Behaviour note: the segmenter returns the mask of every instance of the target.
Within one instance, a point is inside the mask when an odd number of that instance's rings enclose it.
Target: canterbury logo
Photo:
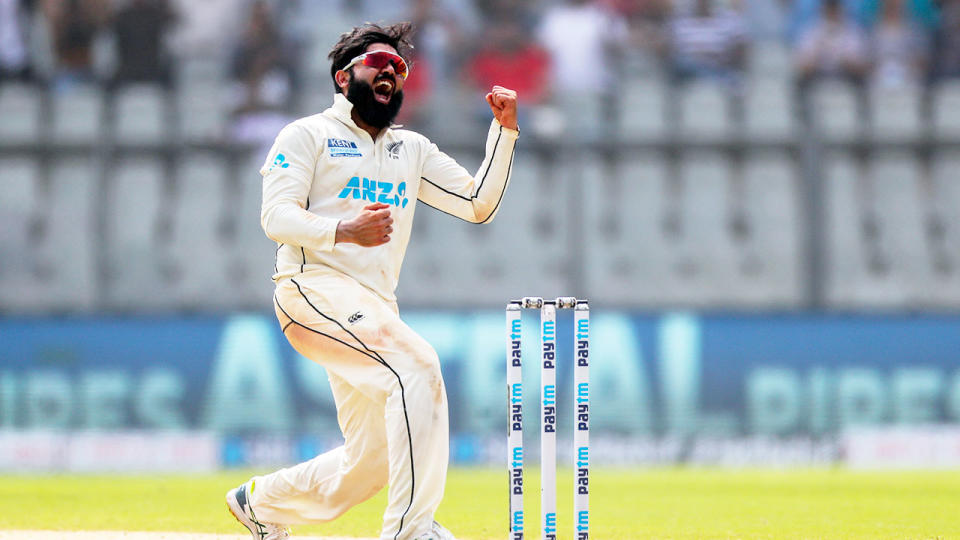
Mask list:
[[[364,316],[361,312],[357,312],[352,315],[348,317],[348,320],[349,324],[354,324],[358,322],[364,318]]]

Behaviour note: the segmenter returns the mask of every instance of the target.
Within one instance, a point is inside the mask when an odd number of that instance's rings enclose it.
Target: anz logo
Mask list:
[[[406,182],[401,182],[395,186],[392,182],[378,181],[354,176],[348,182],[337,197],[341,199],[353,198],[357,200],[361,199],[371,202],[377,202],[401,208],[405,208],[409,201],[406,197]]]

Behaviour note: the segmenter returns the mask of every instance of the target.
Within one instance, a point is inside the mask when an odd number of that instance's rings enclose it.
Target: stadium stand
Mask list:
[[[931,122],[935,135],[940,138],[956,140],[960,139],[960,81],[956,80],[942,82],[933,88]]]
[[[180,308],[192,311],[202,311],[206,309],[225,309],[229,307],[235,284],[231,282],[230,262],[223,251],[225,224],[230,208],[223,195],[227,187],[228,171],[223,157],[213,153],[191,152],[180,159],[175,167],[171,229],[164,253],[163,279],[170,283],[170,296]]]
[[[90,145],[103,140],[105,117],[105,95],[99,87],[89,84],[66,91],[51,93],[51,128],[50,140],[55,143],[68,144]]]
[[[679,115],[678,122],[680,137],[695,140],[705,138],[719,139],[730,135],[732,131],[731,111],[729,94],[726,89],[711,81],[694,81],[683,85],[680,89],[679,96]]]
[[[40,171],[37,161],[29,157],[16,156],[0,158],[0,183],[3,187],[3,195],[0,199],[0,252],[5,255],[0,258],[0,305],[7,311],[16,311],[30,308],[31,295],[24,295],[23,291],[32,291],[33,288],[29,282],[35,276],[32,261],[32,241],[36,235],[37,197],[36,189],[39,184]]]
[[[667,130],[666,108],[668,89],[664,81],[656,77],[645,76],[632,78],[623,83],[623,92],[620,103],[620,110],[630,113],[617,115],[621,135],[625,140],[636,141],[655,141],[663,137]]]
[[[513,295],[570,291],[613,305],[646,308],[762,309],[767,308],[899,309],[960,307],[960,186],[960,81],[940,78],[927,84],[877,87],[829,78],[798,85],[788,44],[769,37],[750,45],[741,87],[694,76],[677,85],[664,67],[653,37],[617,42],[623,69],[600,94],[555,92],[538,110],[526,110],[512,184],[493,225],[478,228],[420,206],[398,293],[410,307],[453,307],[468,302],[492,306]],[[171,88],[139,84],[110,89],[96,81],[65,89],[39,82],[0,80],[0,311],[17,313],[221,311],[269,308],[275,245],[259,230],[260,168],[269,140],[231,138],[238,81],[229,80],[229,42],[198,54],[180,44]],[[318,25],[292,24],[287,40],[300,46],[293,97],[277,115],[313,115],[329,105],[331,90],[326,54],[335,37],[360,14],[373,13],[376,1],[352,8],[339,1],[305,2],[302,8]],[[459,81],[455,65],[434,65],[428,118],[409,127],[425,133],[472,171],[479,163],[479,146],[489,115],[478,92]],[[445,50],[450,34],[436,30],[424,38],[424,48],[454,64],[457,51]],[[482,19],[467,2],[453,2],[462,27],[481,36]],[[44,73],[43,46],[35,63]],[[810,239],[823,227],[822,243]]]
[[[0,84],[0,116],[3,120],[0,124],[0,144],[36,143],[40,137],[42,102],[42,93],[38,93],[35,87],[21,83]]]
[[[168,93],[158,85],[137,84],[124,86],[118,90],[112,101],[114,107],[112,132],[117,140],[127,144],[144,144],[157,145],[169,142],[171,129],[169,122],[171,115],[168,111],[169,104]]]
[[[870,113],[869,121],[872,135],[875,139],[885,141],[889,140],[908,141],[916,140],[923,132],[921,114],[922,88],[914,85],[903,85],[905,86],[873,88],[868,96]]]
[[[849,142],[860,136],[865,129],[865,124],[861,116],[861,103],[858,97],[856,88],[851,84],[837,80],[824,80],[814,84],[810,90],[809,101],[809,109],[812,117],[811,124],[824,140],[834,142]]]
[[[748,155],[742,172],[743,184],[742,196],[735,198],[745,214],[745,231],[740,240],[739,279],[742,283],[738,289],[739,293],[734,301],[744,306],[760,306],[782,308],[799,305],[803,302],[802,277],[802,222],[800,205],[799,172],[794,159],[784,151],[758,151]]]
[[[169,201],[164,163],[159,159],[152,157],[122,157],[109,168],[113,173],[108,179],[106,192],[105,235],[104,251],[107,286],[106,301],[108,308],[123,311],[150,310],[164,307],[169,295],[158,294],[166,282],[162,278],[158,247],[162,220],[166,220]]]
[[[24,295],[21,299],[27,312],[40,313],[82,313],[103,307],[99,285],[99,274],[103,269],[103,260],[100,256],[100,244],[98,202],[102,165],[94,158],[86,156],[64,156],[51,162],[48,176],[38,197],[38,201],[42,207],[42,217],[38,224],[40,231],[31,251],[35,264],[31,290],[36,293]]]
[[[744,120],[742,128],[742,133],[752,140],[787,142],[793,139],[797,125],[791,87],[788,80],[781,78],[751,78],[747,83],[744,102]]]
[[[657,154],[649,152],[626,154],[612,164],[602,155],[591,155],[586,163],[582,183],[590,188],[584,190],[583,206],[586,223],[584,235],[592,240],[584,243],[584,258],[592,262],[586,265],[585,287],[597,301],[614,305],[657,304],[666,304],[667,281],[671,274],[667,265],[671,244],[665,236],[662,225],[665,209],[663,204],[667,179],[666,164]]]

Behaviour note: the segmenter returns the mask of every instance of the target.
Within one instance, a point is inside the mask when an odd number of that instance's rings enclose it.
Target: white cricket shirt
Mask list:
[[[260,172],[263,177],[263,197],[261,224],[267,236],[279,243],[274,281],[304,272],[327,268],[349,275],[388,301],[395,301],[395,291],[411,230],[417,201],[473,223],[488,223],[496,214],[508,183],[518,131],[503,127],[494,119],[488,132],[485,157],[476,175],[472,175],[422,135],[407,130],[387,128],[375,140],[351,120],[352,104],[339,92],[332,107],[321,113],[294,121],[280,132]],[[377,247],[363,247],[350,243],[334,244],[338,222],[355,218],[364,206],[380,201],[389,205],[394,222],[390,241]]]

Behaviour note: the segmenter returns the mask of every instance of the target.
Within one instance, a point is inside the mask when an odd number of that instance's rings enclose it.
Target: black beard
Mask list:
[[[365,81],[352,78],[347,89],[346,97],[353,105],[358,115],[363,122],[372,127],[382,129],[390,126],[400,110],[403,99],[403,91],[398,91],[393,94],[390,101],[386,104],[381,103],[376,100],[374,91],[371,85]]]

